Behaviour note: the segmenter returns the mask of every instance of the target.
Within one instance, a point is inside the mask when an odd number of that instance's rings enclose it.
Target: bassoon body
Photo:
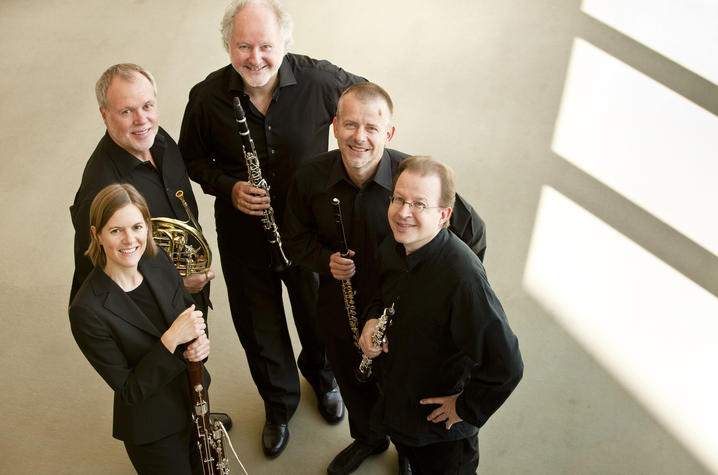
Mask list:
[[[188,216],[188,221],[184,222],[168,218],[153,218],[153,238],[157,244],[167,252],[181,276],[185,277],[193,273],[206,272],[211,265],[212,255],[206,239],[202,233],[199,224],[187,204],[182,190],[178,190],[175,195],[181,202]],[[203,362],[188,362],[187,368],[190,396],[193,408],[192,417],[197,434],[197,443],[201,458],[204,475],[229,475],[230,471],[224,447],[223,430],[221,423],[216,421],[213,426],[210,420],[208,395],[203,379]]]
[[[228,461],[224,447],[223,431],[220,421],[215,421],[213,425],[210,420],[209,406],[207,394],[203,379],[202,362],[187,362],[187,371],[193,408],[192,418],[197,432],[198,442],[197,442],[200,453],[204,475],[229,475],[230,471]]]
[[[268,197],[270,188],[262,174],[258,156],[248,126],[245,113],[238,97],[233,97],[233,105],[235,118],[242,141],[244,157],[248,170],[248,181],[251,186],[265,190]],[[273,208],[271,206],[263,210],[263,214],[261,220],[267,241],[270,245],[270,265],[271,269],[278,272],[283,270],[290,266],[291,262],[284,250],[279,232],[275,220]]]

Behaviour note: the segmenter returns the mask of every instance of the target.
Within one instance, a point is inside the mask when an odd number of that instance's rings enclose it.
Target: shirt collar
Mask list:
[[[110,137],[107,130],[104,138],[107,144],[108,152],[113,159],[122,176],[129,176],[135,168],[145,163],[121,147]],[[162,158],[166,147],[165,138],[160,132],[163,129],[159,128],[150,151],[159,168],[161,166]]]
[[[274,94],[276,94],[276,90],[289,86],[297,84],[297,80],[287,59],[287,55],[285,55],[278,71],[279,81],[278,86],[275,90]],[[228,84],[228,91],[240,91],[244,92],[244,84],[241,76],[230,63],[229,68],[231,72]]]
[[[327,184],[327,188],[331,187],[342,181],[345,181],[351,184],[356,187],[347,174],[342,161],[341,152],[338,150],[336,150],[336,160],[334,160],[331,166],[328,176]]]
[[[393,183],[390,158],[386,148],[381,158],[374,176],[368,179],[366,183],[373,181],[391,192]],[[355,186],[346,172],[341,157],[341,151],[336,149],[337,159],[333,163],[328,176],[327,187],[331,187],[344,180]]]
[[[438,253],[448,239],[448,229],[442,228],[436,236],[429,242],[417,250],[406,256],[407,258],[408,269],[413,270],[420,262],[427,260]],[[402,251],[405,251],[402,244]]]
[[[389,191],[392,192],[393,183],[393,179],[391,167],[391,161],[388,152],[385,148],[383,154],[376,171],[374,175],[370,180],[372,180]]]
[[[287,59],[289,56],[285,55],[278,71],[279,79],[279,83],[278,88],[281,88],[297,84],[297,80]]]

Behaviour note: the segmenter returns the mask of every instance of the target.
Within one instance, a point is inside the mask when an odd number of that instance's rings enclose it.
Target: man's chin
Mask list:
[[[147,137],[139,140],[136,143],[137,147],[142,150],[147,150],[152,147],[156,138],[157,133],[154,133]]]
[[[255,88],[261,88],[266,86],[270,81],[272,77],[271,76],[255,77],[248,77],[245,75],[241,75],[244,84],[250,87]]]

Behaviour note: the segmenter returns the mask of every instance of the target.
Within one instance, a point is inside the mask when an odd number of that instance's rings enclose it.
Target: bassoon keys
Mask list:
[[[203,475],[230,475],[230,468],[224,447],[223,430],[220,421],[210,421],[209,406],[206,388],[203,381],[202,362],[187,362],[187,371],[193,408],[192,419],[194,423],[197,436],[197,443],[201,458]]]

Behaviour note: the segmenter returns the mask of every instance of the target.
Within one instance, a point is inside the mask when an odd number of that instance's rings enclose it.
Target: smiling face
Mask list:
[[[235,15],[229,48],[231,62],[234,68],[241,76],[246,86],[253,88],[273,87],[276,80],[278,71],[286,51],[280,28],[275,13],[266,5],[249,3]]]
[[[106,262],[104,270],[108,273],[136,268],[139,261],[145,251],[148,237],[148,225],[139,209],[133,204],[127,204],[114,213],[98,234],[95,227],[91,226],[91,231],[96,237],[103,249],[106,257]]]
[[[393,196],[401,198],[390,205],[388,211],[388,220],[396,241],[403,244],[408,254],[418,250],[433,239],[439,232],[449,218],[451,211],[450,207],[443,208],[438,206],[441,195],[441,181],[437,175],[422,175],[408,171],[403,171],[396,181]],[[427,208],[418,213],[418,206],[410,207],[407,202],[422,202]],[[401,201],[401,205],[397,204]]]
[[[389,143],[394,133],[394,127],[390,125],[391,117],[387,104],[381,97],[370,98],[365,101],[358,99],[354,93],[347,93],[342,98],[333,122],[333,128],[344,166],[351,178],[356,182],[355,177],[361,177],[361,182],[373,174],[383,154],[385,146]]]
[[[99,108],[110,136],[119,146],[139,159],[145,161],[150,158],[150,148],[153,144],[158,130],[158,120],[159,116],[154,88],[148,79],[142,75],[135,73],[132,80],[125,79],[120,76],[114,76],[107,90],[105,108]]]

